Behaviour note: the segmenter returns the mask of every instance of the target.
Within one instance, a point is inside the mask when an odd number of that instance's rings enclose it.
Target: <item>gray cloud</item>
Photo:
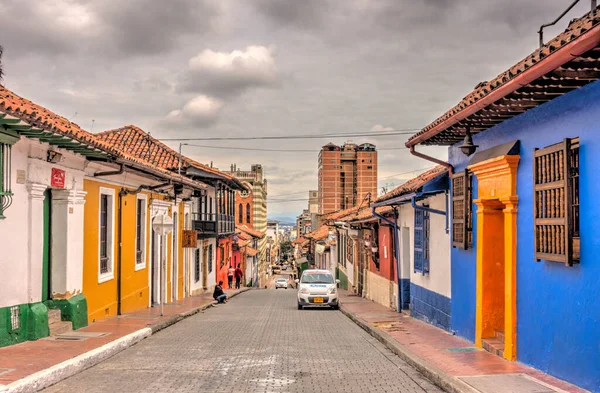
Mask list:
[[[41,2],[33,0],[4,0],[2,12],[0,16],[0,26],[11,34],[3,35],[6,45],[13,53],[40,54],[51,57],[78,52],[101,56],[112,55],[122,55],[129,56],[141,54],[159,54],[173,50],[184,36],[202,34],[210,31],[213,18],[217,17],[219,10],[208,1],[200,0],[182,0],[175,2],[161,2],[159,7],[155,0],[139,0],[123,1],[115,0],[97,1],[57,0],[53,2]]]

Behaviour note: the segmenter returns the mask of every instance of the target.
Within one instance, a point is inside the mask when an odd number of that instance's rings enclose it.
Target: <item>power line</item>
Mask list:
[[[255,151],[281,152],[302,152],[317,153],[320,149],[270,149],[256,148],[236,147],[220,146],[216,146],[193,144],[185,144],[184,146],[198,147],[202,148],[215,149],[234,150]],[[377,151],[390,150],[397,150],[406,149],[406,146],[399,146],[397,147],[393,147],[383,148],[377,149]]]
[[[162,138],[161,141],[205,141],[228,140],[275,140],[298,139],[322,139],[348,137],[381,137],[399,135],[412,135],[415,131],[419,131],[421,129],[405,129],[403,130],[393,130],[365,133],[352,133],[330,134],[325,134],[317,135],[313,134],[289,136],[290,135],[282,136],[268,136],[246,137],[217,137],[195,138]]]

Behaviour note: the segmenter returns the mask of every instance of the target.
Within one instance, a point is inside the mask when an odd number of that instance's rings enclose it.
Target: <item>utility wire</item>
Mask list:
[[[399,135],[412,135],[415,131],[419,131],[421,129],[406,129],[402,130],[393,130],[374,132],[352,133],[324,134],[317,135],[313,134],[289,136],[290,135],[280,136],[267,136],[245,137],[216,137],[194,138],[162,138],[161,141],[202,141],[225,140],[279,140],[302,139],[322,139],[348,137],[381,137]]]
[[[220,146],[216,146],[193,144],[185,144],[185,146],[198,147],[202,148],[215,149],[233,150],[256,151],[283,152],[305,152],[316,153],[320,151],[320,149],[272,149],[256,148],[236,147]],[[400,146],[394,147],[375,149],[378,151],[385,150],[397,150],[406,149],[406,146]]]

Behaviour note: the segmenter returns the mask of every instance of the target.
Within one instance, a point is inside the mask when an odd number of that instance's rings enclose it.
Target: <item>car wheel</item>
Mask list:
[[[298,303],[297,306],[298,310],[302,310],[303,308],[303,306]]]
[[[334,310],[339,310],[339,305],[335,305],[330,307],[333,309]]]

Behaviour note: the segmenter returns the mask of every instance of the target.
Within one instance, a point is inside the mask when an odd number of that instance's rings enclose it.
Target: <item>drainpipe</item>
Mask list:
[[[400,265],[400,254],[398,234],[397,217],[397,211],[394,207],[394,220],[393,222],[381,215],[376,212],[376,208],[374,205],[372,208],[372,214],[380,219],[384,221],[392,226],[394,230],[394,234],[393,238],[396,260],[396,266],[398,282],[397,286],[398,291],[397,306],[397,311],[400,312],[402,311],[403,302],[402,291],[401,284],[402,286],[402,275]]]
[[[124,165],[122,164],[120,164],[119,170],[101,172],[97,172],[92,176],[96,177],[105,176],[118,175],[122,174],[124,171]]]
[[[118,221],[117,225],[118,237],[118,250],[117,259],[118,263],[117,276],[117,315],[122,315],[122,304],[121,300],[122,284],[121,275],[122,277],[122,205],[124,193],[124,188],[118,193]]]
[[[432,157],[416,151],[414,145],[411,145],[409,150],[411,154],[415,156],[429,161],[445,167],[447,168],[449,172],[449,176],[453,175],[453,166],[447,162]]]
[[[447,213],[448,209],[448,192],[445,192],[445,199],[446,207],[445,211],[443,211],[422,206],[416,204],[416,199],[425,193],[419,193],[411,198],[411,204],[412,208],[416,210],[420,210],[435,214],[444,215],[446,219],[446,225],[445,230],[447,235],[449,232],[449,218]]]

